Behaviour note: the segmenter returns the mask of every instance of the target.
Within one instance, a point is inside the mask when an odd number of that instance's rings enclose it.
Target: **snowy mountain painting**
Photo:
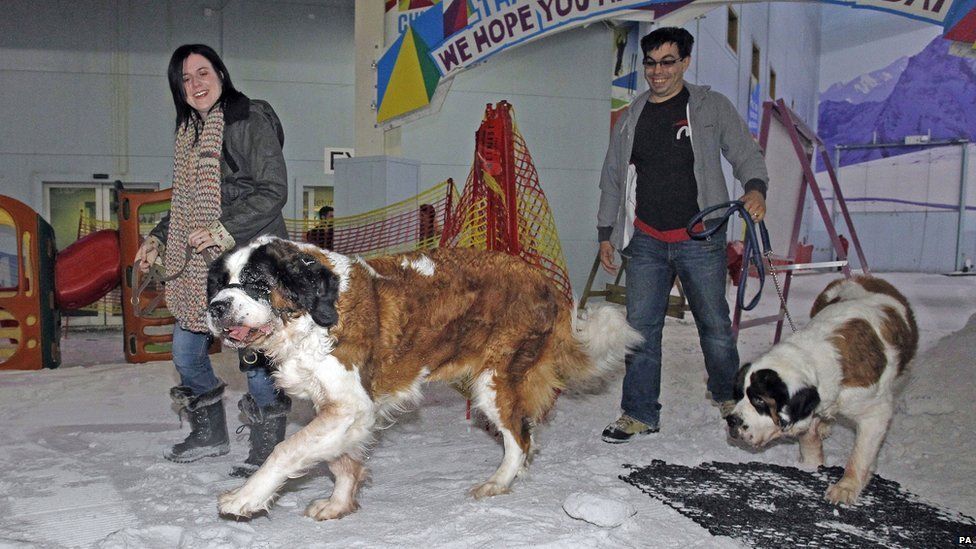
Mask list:
[[[871,72],[846,82],[835,83],[820,95],[820,101],[847,102],[854,104],[858,104],[866,102],[877,102],[885,100],[891,93],[900,76],[905,69],[909,60],[908,55],[898,59],[886,67]]]
[[[832,155],[835,144],[851,144],[903,142],[905,136],[931,134],[932,140],[962,138],[976,141],[976,59],[958,57],[949,53],[950,41],[936,37],[921,51],[913,56],[900,58],[886,67],[876,70],[844,83],[834,84],[820,95],[818,133]],[[841,166],[917,151],[917,146],[846,151],[841,158]]]

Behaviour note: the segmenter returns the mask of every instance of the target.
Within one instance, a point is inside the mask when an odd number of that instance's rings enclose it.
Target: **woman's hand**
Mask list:
[[[134,264],[142,274],[148,273],[151,266],[156,260],[159,252],[158,247],[159,241],[154,238],[146,238],[137,251],[135,258]]]
[[[189,233],[188,238],[188,245],[194,249],[196,253],[201,253],[208,248],[218,246],[218,243],[214,240],[212,235],[208,229],[204,228],[200,228]]]

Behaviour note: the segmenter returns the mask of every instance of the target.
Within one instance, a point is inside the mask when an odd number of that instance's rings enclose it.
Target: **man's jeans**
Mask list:
[[[652,427],[659,426],[662,343],[662,334],[670,292],[676,275],[680,281],[697,326],[708,378],[707,387],[716,402],[730,400],[739,359],[729,317],[729,309],[725,295],[726,259],[724,234],[720,233],[704,241],[689,240],[677,243],[664,243],[637,230],[622,254],[628,259],[626,273],[627,317],[629,323],[643,335],[645,342],[640,349],[627,357],[621,406],[625,414]]]
[[[180,385],[189,387],[194,396],[202,394],[217,387],[220,382],[214,373],[207,351],[210,341],[209,334],[186,331],[178,325],[174,326],[172,350],[174,364],[180,376]],[[243,361],[244,352],[239,353],[242,369],[246,373],[249,392],[260,407],[265,407],[275,403],[277,391],[268,371],[261,360],[253,368]]]

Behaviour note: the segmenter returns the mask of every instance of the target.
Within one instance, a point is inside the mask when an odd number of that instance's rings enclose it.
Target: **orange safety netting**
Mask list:
[[[332,249],[343,254],[370,257],[436,248],[440,245],[443,227],[453,204],[457,204],[457,193],[452,180],[448,179],[406,200],[381,208],[355,215],[334,218],[325,226],[319,220],[284,219],[290,239],[298,241],[316,241],[314,231],[332,229]],[[110,314],[121,315],[121,291],[117,288],[100,300],[79,310],[86,311],[106,311]],[[78,238],[103,229],[118,229],[117,221],[96,220],[82,210],[79,225]],[[140,224],[140,235],[146,235],[156,223]]]
[[[529,152],[512,116],[512,106],[505,100],[494,106],[488,105],[481,125],[477,132],[474,161],[460,200],[445,225],[442,245],[454,247],[472,247],[502,251],[515,255],[544,270],[569,300],[573,298],[564,258],[554,221]]]
[[[370,257],[437,248],[440,243],[445,219],[452,206],[458,200],[453,180],[449,179],[413,197],[391,205],[360,214],[334,218],[332,224],[332,250],[343,254]],[[299,220],[286,220],[289,236],[292,240],[316,242],[314,231],[328,230],[329,225],[319,225],[319,221]]]

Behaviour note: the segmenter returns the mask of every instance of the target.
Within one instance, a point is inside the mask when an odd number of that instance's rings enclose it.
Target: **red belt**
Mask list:
[[[635,218],[634,226],[644,233],[660,241],[668,243],[674,243],[686,241],[691,239],[687,229],[683,228],[661,231]],[[704,222],[700,222],[693,227],[695,232],[701,232],[705,230]]]

